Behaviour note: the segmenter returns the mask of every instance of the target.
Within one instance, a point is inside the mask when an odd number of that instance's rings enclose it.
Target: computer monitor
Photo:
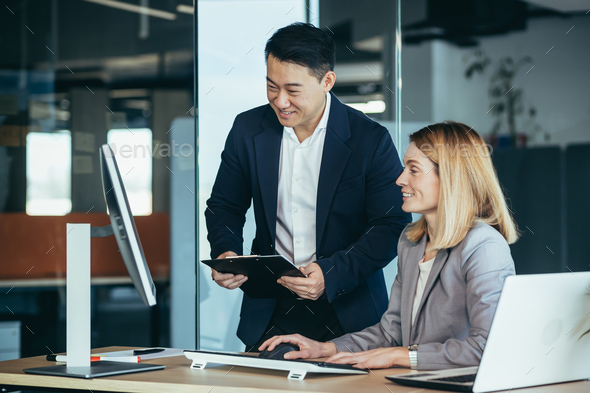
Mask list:
[[[156,290],[147,265],[113,150],[106,144],[100,147],[100,159],[103,191],[111,223],[110,226],[93,228],[88,224],[68,224],[67,240],[67,325],[66,332],[67,364],[44,367],[24,369],[27,374],[90,378],[161,369],[166,366],[158,365],[110,361],[90,362],[90,241],[91,237],[103,237],[115,235],[123,260],[134,285],[144,303],[149,306],[156,305]],[[68,235],[68,233],[79,227],[78,232]],[[77,236],[70,244],[70,238]],[[85,227],[86,233],[81,232]]]
[[[113,231],[119,247],[121,255],[134,285],[144,303],[149,306],[156,305],[156,290],[148,268],[143,250],[137,231],[118,166],[115,158],[115,154],[108,144],[101,145],[100,154],[101,174],[105,199]]]

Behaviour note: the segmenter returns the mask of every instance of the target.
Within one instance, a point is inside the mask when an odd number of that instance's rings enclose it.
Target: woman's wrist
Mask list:
[[[399,366],[410,368],[410,364],[409,349],[406,347],[397,347],[396,350],[396,355],[395,364]]]
[[[322,350],[321,348],[322,356],[320,357],[329,357],[334,355],[338,353],[338,350],[336,345],[332,342],[324,342],[326,343],[322,343]]]

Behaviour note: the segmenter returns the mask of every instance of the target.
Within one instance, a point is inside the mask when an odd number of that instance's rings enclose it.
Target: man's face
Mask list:
[[[328,72],[321,81],[311,74],[306,67],[287,62],[281,62],[270,54],[267,61],[267,97],[281,124],[286,127],[294,128],[299,127],[313,130],[321,118],[325,104],[325,94],[333,87],[333,72]]]

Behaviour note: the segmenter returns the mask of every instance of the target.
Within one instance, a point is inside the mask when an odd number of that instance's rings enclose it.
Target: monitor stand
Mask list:
[[[54,376],[71,377],[89,379],[108,376],[164,369],[165,365],[158,365],[142,363],[131,363],[104,361],[91,362],[89,366],[84,366],[70,367],[65,364],[59,365],[25,369],[23,371],[28,374]]]
[[[91,333],[91,298],[90,294],[91,284],[90,266],[91,262],[91,237],[105,237],[113,234],[112,227],[91,228],[90,224],[74,224],[68,223],[66,237],[67,252],[66,283],[66,344],[67,364],[36,368],[24,369],[25,373],[32,374],[86,378],[91,378],[162,369],[166,366],[149,364],[100,361],[90,363],[91,351],[90,339]]]

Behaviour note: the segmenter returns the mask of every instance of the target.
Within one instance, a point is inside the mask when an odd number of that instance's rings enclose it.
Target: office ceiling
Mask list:
[[[571,12],[586,12],[590,10],[590,2],[587,0],[524,0],[528,3],[538,6],[553,9],[560,12],[570,13]]]
[[[192,52],[193,36],[192,15],[183,8],[190,8],[191,0],[168,0],[149,4],[166,14],[174,16],[174,20],[164,17],[143,18],[136,12],[105,6],[110,2],[103,0],[61,0],[57,2],[38,0],[19,1],[9,0],[7,4],[17,12],[26,13],[28,18],[7,18],[0,25],[0,48],[4,54],[0,59],[0,67],[6,69],[55,69],[57,90],[66,91],[70,86],[96,84],[125,88],[156,86],[192,86],[193,56]],[[403,2],[404,39],[406,44],[418,43],[435,39],[446,39],[459,45],[468,46],[477,45],[477,37],[524,29],[528,18],[551,15],[560,16],[587,11],[589,0],[441,0],[412,0]],[[336,39],[340,63],[379,62],[383,48],[383,32],[392,29],[395,12],[392,0],[373,0],[369,3],[352,0],[321,0],[322,27],[329,26]],[[470,15],[464,12],[474,4],[476,12]],[[25,25],[34,27],[35,35],[26,30]],[[130,0],[116,2],[132,5]],[[492,12],[482,12],[489,8]]]

